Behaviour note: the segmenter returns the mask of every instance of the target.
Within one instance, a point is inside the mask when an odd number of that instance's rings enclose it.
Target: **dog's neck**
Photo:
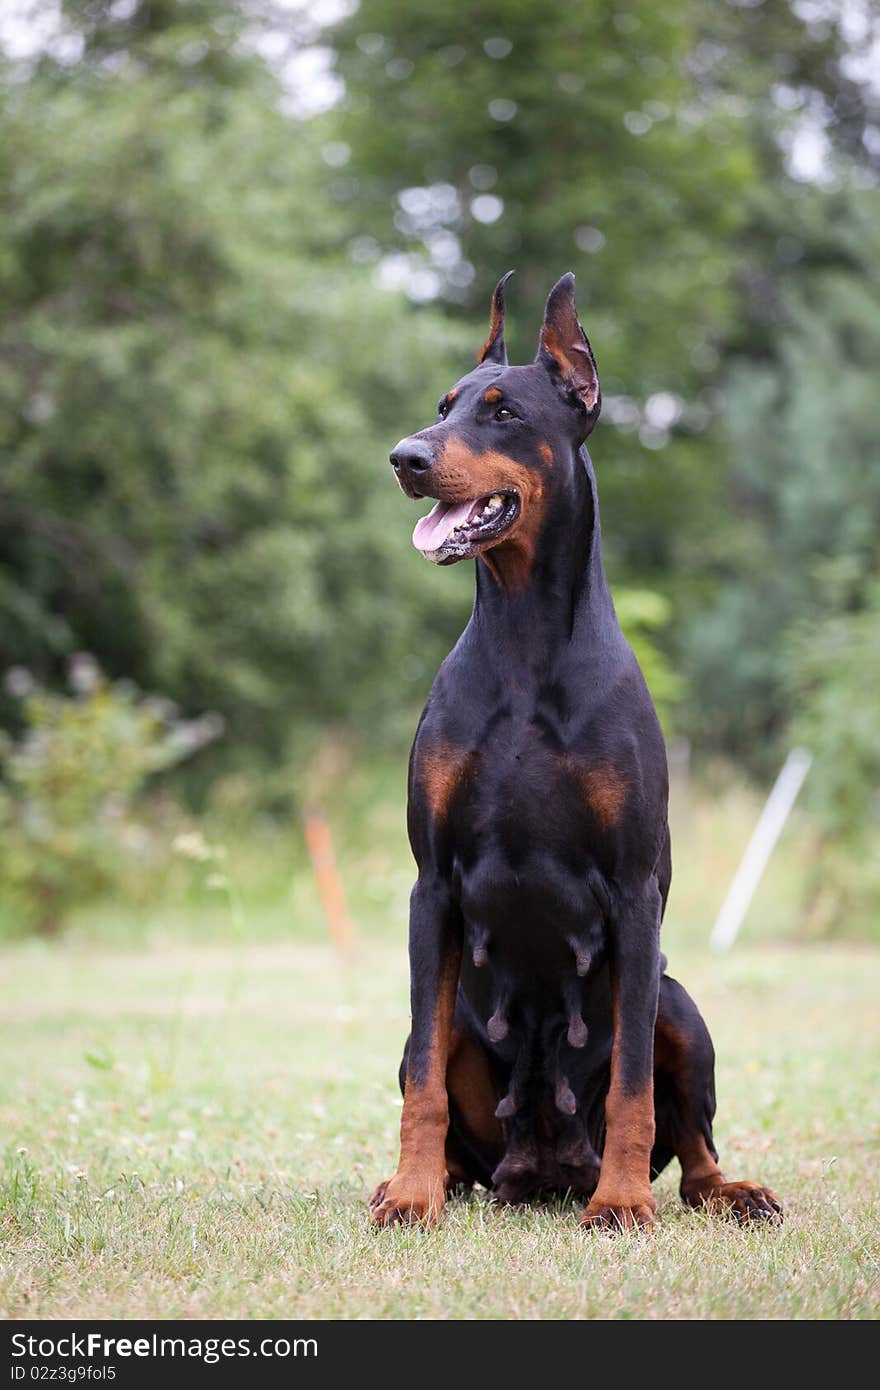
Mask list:
[[[594,474],[587,450],[582,445],[569,475],[571,487],[555,492],[532,555],[524,556],[515,539],[495,547],[476,562],[476,592],[471,627],[490,661],[499,658],[508,671],[526,665],[538,671],[547,665],[554,653],[574,642],[595,645],[615,616],[603,565],[598,500]]]

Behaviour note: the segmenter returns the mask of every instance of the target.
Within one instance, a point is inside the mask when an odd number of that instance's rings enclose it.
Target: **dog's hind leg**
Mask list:
[[[656,1132],[652,1161],[652,1177],[660,1172],[674,1154],[680,1161],[682,1172],[680,1194],[686,1205],[732,1214],[740,1221],[780,1219],[782,1209],[776,1194],[760,1184],[748,1181],[728,1182],[720,1168],[712,1134],[712,1122],[715,1111],[714,1050],[707,1027],[693,1000],[676,981],[664,975],[661,981],[658,1016],[655,1031],[655,1086]]]
[[[492,1173],[499,1161],[503,1150],[503,1130],[495,1112],[501,1094],[491,1070],[489,1060],[480,1044],[463,1030],[455,1028],[452,1035],[447,1071],[447,1089],[449,1100],[450,1122],[446,1145],[446,1156],[449,1186],[460,1184],[470,1186],[476,1182],[488,1188],[492,1183]]]

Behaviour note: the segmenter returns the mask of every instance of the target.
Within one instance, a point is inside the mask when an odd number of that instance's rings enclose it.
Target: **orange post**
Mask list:
[[[306,844],[315,876],[322,907],[332,941],[337,950],[344,956],[350,955],[354,946],[354,932],[335,858],[330,827],[320,806],[305,807],[304,816]]]

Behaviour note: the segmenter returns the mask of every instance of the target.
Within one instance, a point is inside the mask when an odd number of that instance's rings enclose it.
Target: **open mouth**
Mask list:
[[[520,504],[518,495],[511,491],[498,491],[461,503],[438,501],[432,510],[416,524],[412,538],[414,547],[435,563],[447,563],[466,558],[488,542],[494,541],[509,529],[519,514]]]

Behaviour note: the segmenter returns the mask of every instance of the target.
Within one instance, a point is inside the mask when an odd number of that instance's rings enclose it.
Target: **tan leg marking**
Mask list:
[[[494,1113],[500,1097],[495,1086],[487,1060],[480,1046],[457,1028],[453,1033],[447,1072],[447,1090],[468,1130],[478,1139],[501,1144],[504,1130]]]
[[[581,1218],[581,1224],[591,1228],[652,1230],[656,1205],[650,1182],[650,1158],[655,1136],[653,1073],[642,1091],[634,1095],[626,1095],[621,1080],[621,1040],[616,987],[613,991],[614,1023],[610,1085],[605,1107],[606,1137],[597,1189]]]
[[[431,1226],[439,1219],[445,1200],[446,1174],[445,1149],[449,1120],[446,1077],[453,1016],[460,964],[460,952],[455,952],[441,977],[434,1017],[426,1075],[420,1083],[406,1078],[400,1132],[400,1156],[396,1175],[377,1188],[370,1202],[372,1223],[378,1226],[386,1226],[400,1222]]]

